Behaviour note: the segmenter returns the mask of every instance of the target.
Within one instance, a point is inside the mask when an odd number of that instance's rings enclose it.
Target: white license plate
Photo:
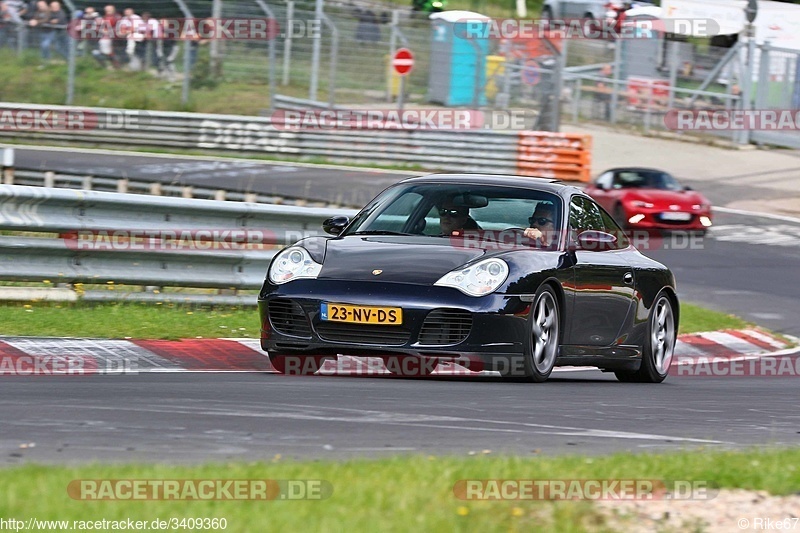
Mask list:
[[[678,212],[666,212],[661,214],[661,219],[667,221],[689,221],[692,216],[690,213]]]

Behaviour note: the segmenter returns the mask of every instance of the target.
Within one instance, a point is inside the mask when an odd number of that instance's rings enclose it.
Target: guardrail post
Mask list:
[[[92,190],[92,176],[86,176],[83,178],[82,185],[82,189],[85,190]]]
[[[611,96],[611,106],[609,120],[612,124],[616,124],[617,120],[617,110],[619,95],[619,83],[621,74],[622,60],[622,51],[623,41],[618,39],[615,44],[615,53],[613,69],[613,90]]]
[[[276,34],[271,36],[268,43],[269,70],[268,73],[269,95],[269,107],[272,112],[275,108],[275,91],[275,64],[276,60],[275,45],[275,40],[277,37],[277,31]],[[256,2],[270,20],[273,28],[277,28],[277,19],[272,10],[264,0],[256,0]]]
[[[770,50],[771,46],[770,41],[765,41],[760,48],[759,71],[758,84],[756,88],[755,103],[755,109],[762,110],[766,108],[769,88],[770,74]]]
[[[20,58],[23,54],[27,43],[28,35],[27,28],[23,23],[17,27],[17,54]]]
[[[75,38],[68,36],[68,72],[66,100],[66,105],[72,105],[74,100],[76,63],[77,53],[76,49],[77,45]]]
[[[582,78],[579,77],[575,79],[575,87],[573,91],[573,97],[574,101],[573,110],[573,123],[578,123],[580,118],[580,109],[582,93]]]
[[[313,101],[317,101],[317,96],[319,72],[319,68],[321,49],[321,35],[315,37],[312,44],[312,60],[310,76],[309,93],[309,99]],[[316,0],[315,9],[315,19],[317,23],[321,25],[323,14],[323,6],[324,0]]]
[[[152,183],[151,185],[150,183],[149,194],[152,195],[157,196],[161,196],[162,194],[162,184],[160,183]]]
[[[182,198],[193,198],[193,187],[191,186],[184,186],[181,191],[181,194]]]
[[[651,112],[653,104],[653,98],[654,86],[652,83],[648,85],[648,95],[644,119],[644,132],[649,134],[651,122]]]
[[[182,103],[184,106],[188,105],[189,99],[189,93],[191,77],[191,41],[186,38],[184,49],[184,77],[182,91]],[[190,19],[194,17],[184,1],[185,0],[173,0],[182,12],[185,18]]]
[[[331,31],[331,43],[328,87],[329,97],[329,105],[332,110],[335,105],[336,79],[338,58],[339,30],[332,20],[326,15],[322,13],[322,19]]]
[[[556,132],[560,131],[561,115],[561,103],[563,88],[563,74],[566,68],[566,60],[568,49],[568,45],[569,39],[563,39],[561,52],[557,55],[557,60],[554,84],[553,107],[552,124],[551,131]]]
[[[51,171],[47,171],[49,172],[45,172],[44,177],[43,183],[45,188],[51,188],[55,187],[55,173]]]
[[[675,91],[677,83],[678,61],[678,54],[680,43],[673,41],[668,41],[669,49],[669,78],[668,109],[672,109],[674,107],[675,95]]]
[[[294,5],[294,1],[290,0],[287,2],[286,29],[286,35],[284,43],[283,69],[282,76],[282,85],[287,86],[290,81],[290,71],[291,57],[293,25]]]
[[[14,180],[14,148],[7,147],[2,149],[2,165],[3,183],[5,184],[12,185]]]
[[[117,192],[120,193],[128,193],[129,181],[127,178],[123,178],[117,182]]]
[[[221,75],[221,66],[219,48],[219,39],[212,39],[210,43],[210,48],[209,52],[210,56],[210,68],[212,76],[217,76]],[[218,22],[222,17],[222,0],[212,0],[212,18]]]
[[[393,57],[397,49],[397,45],[399,17],[400,12],[396,9],[392,11],[392,15],[390,27],[390,40],[389,63]],[[387,64],[387,91],[386,102],[390,103],[393,101],[393,97],[392,93],[394,76],[392,67]]]

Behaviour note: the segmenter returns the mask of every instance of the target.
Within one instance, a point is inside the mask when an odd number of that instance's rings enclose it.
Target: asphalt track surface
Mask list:
[[[514,452],[521,455],[660,451],[701,446],[705,449],[800,444],[797,377],[670,377],[661,385],[621,384],[611,376],[594,371],[556,373],[546,384],[505,382],[491,377],[419,379],[363,377],[285,377],[267,373],[139,375],[76,377],[0,377],[0,456],[6,464],[28,461],[59,462],[108,461],[185,462],[268,459],[277,454],[305,459],[357,457],[400,453],[453,454]],[[715,230],[699,247],[674,244],[645,252],[675,270],[681,298],[737,314],[779,332],[800,335],[800,271],[797,260],[800,247],[800,221],[719,212]],[[348,190],[358,187],[373,191],[402,177],[373,171],[303,169],[283,172],[287,190],[259,165],[248,178],[274,192],[290,195],[296,176],[307,176],[321,187]],[[162,158],[117,156],[116,163],[77,153],[88,165],[126,168],[130,178],[137,167],[157,162],[165,169],[163,174],[152,173],[153,180],[175,180],[175,168]],[[52,170],[76,170],[70,158],[46,152]],[[731,192],[720,188],[704,191],[714,203]],[[20,168],[29,151],[17,150]],[[19,448],[23,443],[36,443],[35,447]]]
[[[4,463],[103,461],[188,463],[210,461],[271,459],[277,453],[286,458],[311,459],[413,454],[513,453],[528,456],[570,453],[646,452],[685,449],[739,449],[757,445],[794,446],[800,444],[797,404],[797,378],[706,378],[670,376],[662,385],[620,384],[611,376],[589,371],[560,373],[544,384],[505,382],[497,378],[406,379],[351,377],[287,377],[274,374],[201,374],[74,377],[16,377],[0,379],[0,455]],[[37,444],[21,450],[20,443]]]
[[[341,205],[362,206],[383,189],[413,173],[329,166],[328,168],[313,165],[301,166],[291,163],[225,158],[203,158],[191,156],[125,155],[109,151],[84,152],[79,149],[39,149],[15,148],[15,163],[17,168],[32,170],[50,170],[73,174],[125,178],[138,181],[256,193],[337,203]]]

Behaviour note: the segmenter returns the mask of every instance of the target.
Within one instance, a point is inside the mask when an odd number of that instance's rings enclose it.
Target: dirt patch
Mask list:
[[[732,490],[720,490],[716,497],[706,500],[613,501],[598,502],[598,508],[613,529],[632,533],[701,531],[709,533],[727,533],[739,531],[762,531],[767,530],[800,531],[800,494],[785,496],[773,496],[764,491]]]

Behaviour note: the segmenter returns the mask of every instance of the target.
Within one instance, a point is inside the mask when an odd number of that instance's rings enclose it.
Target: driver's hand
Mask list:
[[[535,228],[526,228],[524,231],[524,236],[533,240],[538,241],[543,245],[545,240],[543,233],[539,229]]]

